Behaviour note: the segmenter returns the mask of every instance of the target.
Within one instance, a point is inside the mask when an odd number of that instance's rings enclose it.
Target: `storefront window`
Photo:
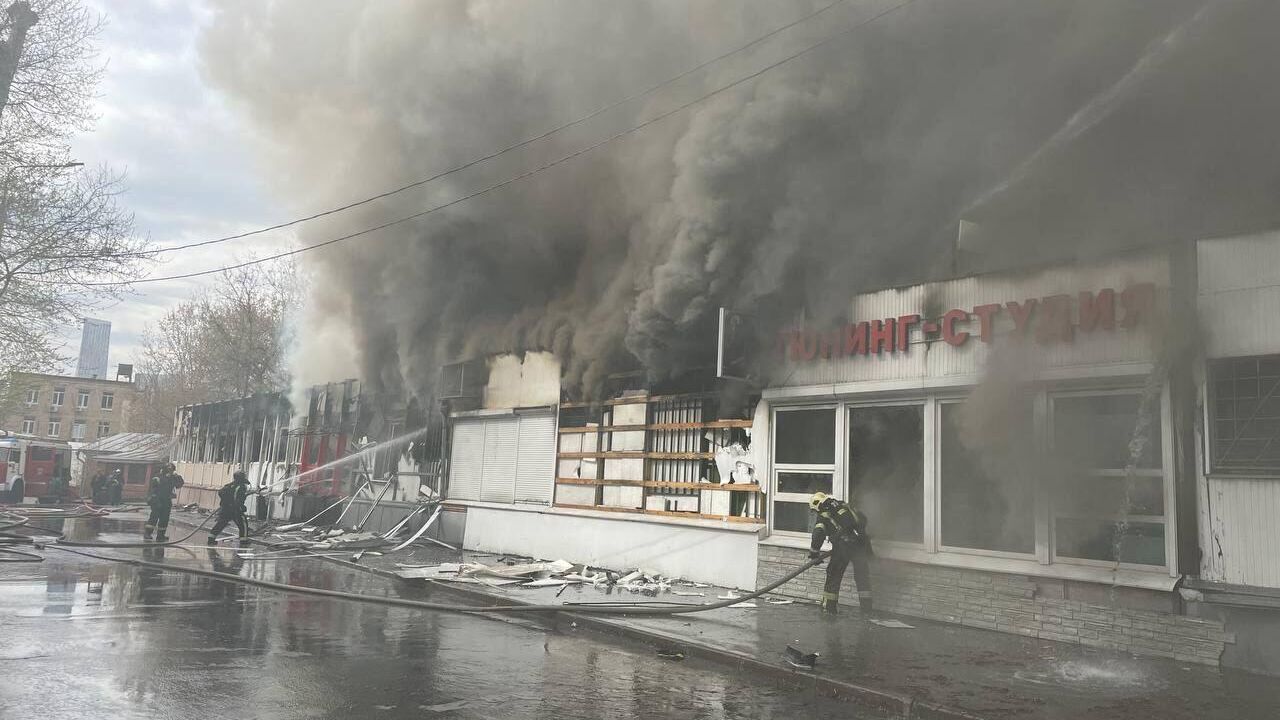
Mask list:
[[[1002,413],[997,427],[991,427],[990,419],[977,416],[964,403],[939,404],[941,416],[940,458],[941,510],[941,544],[950,547],[1031,554],[1035,548],[1035,523],[1034,504],[1036,476],[1030,402],[1021,403],[1009,413]]]
[[[867,516],[871,537],[917,543],[923,542],[923,444],[924,438],[923,405],[912,405],[850,408],[848,419],[848,479],[849,497]]]
[[[794,533],[810,533],[815,519],[808,506],[809,498],[816,492],[833,493],[835,465],[835,430],[836,410],[832,408],[780,410],[775,414],[774,459],[774,494],[772,504],[772,524],[775,532]]]
[[[1143,395],[1135,390],[1100,393],[1061,395],[1052,397],[1053,464],[1046,476],[1052,488],[1055,556],[1065,558],[1159,566],[1166,565],[1164,483],[1161,461],[1162,437],[1159,396],[1147,403],[1146,413],[1142,412]]]

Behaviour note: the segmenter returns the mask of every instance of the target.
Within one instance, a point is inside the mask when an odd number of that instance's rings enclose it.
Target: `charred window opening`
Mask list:
[[[1209,364],[1210,400],[1210,455],[1212,473],[1228,474],[1280,476],[1280,354],[1260,357],[1213,360]]]
[[[993,428],[983,423],[986,418],[974,417],[965,403],[939,403],[940,428],[941,545],[960,548],[1029,554],[1035,551],[1035,469],[1023,460],[1030,447],[1033,414],[1030,402],[1019,403],[1011,417],[1003,418],[1005,427]]]
[[[923,543],[924,435],[923,404],[894,406],[850,408],[848,419],[848,467],[849,497],[870,518],[872,535],[885,539],[914,543]]]

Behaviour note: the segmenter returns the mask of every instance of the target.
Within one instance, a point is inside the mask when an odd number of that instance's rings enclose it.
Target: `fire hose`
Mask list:
[[[810,560],[782,578],[764,587],[739,597],[708,604],[683,604],[667,607],[549,604],[473,606],[426,602],[401,598],[383,597],[303,586],[245,577],[206,569],[186,567],[132,558],[112,557],[75,549],[59,543],[45,547],[95,559],[204,577],[282,592],[411,609],[466,613],[514,613],[569,612],[582,614],[663,616],[695,613],[724,608],[762,596],[789,582],[807,570],[821,563],[829,553]]]

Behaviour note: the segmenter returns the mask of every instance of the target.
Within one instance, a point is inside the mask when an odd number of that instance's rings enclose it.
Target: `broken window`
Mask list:
[[[1161,566],[1165,564],[1165,484],[1161,458],[1162,438],[1159,397],[1147,403],[1147,417],[1141,419],[1143,394],[1139,391],[1126,390],[1086,394],[1076,393],[1052,396],[1052,432],[1054,467],[1047,469],[1053,506],[1055,556],[1065,558]],[[1145,435],[1145,442],[1134,442],[1137,435]]]
[[[1017,404],[997,429],[986,425],[987,418],[973,416],[964,403],[939,403],[940,421],[941,544],[950,547],[1031,554],[1035,549],[1034,491],[1036,478],[1026,461],[1033,447],[1031,440],[1033,421],[1030,401]]]
[[[810,533],[815,519],[807,504],[814,492],[833,493],[833,481],[835,468],[836,412],[834,408],[802,408],[776,411],[774,426],[774,483],[775,491],[772,505],[773,529],[780,532]]]
[[[1215,473],[1234,474],[1280,475],[1280,354],[1260,357],[1213,360],[1209,362],[1210,400],[1210,447],[1211,471]]]
[[[924,431],[922,403],[909,405],[850,408],[848,419],[848,468],[849,496],[854,504],[867,515],[871,537],[917,543],[923,542],[923,453]]]

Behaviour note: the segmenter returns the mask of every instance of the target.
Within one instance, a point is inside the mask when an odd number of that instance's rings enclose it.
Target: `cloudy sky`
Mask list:
[[[281,218],[283,211],[272,206],[269,188],[264,188],[251,131],[202,77],[198,49],[199,35],[211,12],[206,2],[190,0],[90,0],[87,4],[107,17],[108,24],[101,39],[102,59],[108,67],[99,91],[98,112],[100,118],[95,131],[77,138],[73,145],[74,158],[89,165],[104,164],[126,172],[128,190],[122,202],[135,213],[137,230],[162,247],[238,232]],[[135,294],[96,313],[113,324],[110,364],[135,361],[137,344],[146,324],[199,289],[200,279],[138,285]],[[278,249],[288,239],[259,237],[208,248],[163,255],[150,274],[165,275],[217,267],[231,259],[247,258]],[[78,349],[79,328],[69,328],[67,354],[74,356]]]

